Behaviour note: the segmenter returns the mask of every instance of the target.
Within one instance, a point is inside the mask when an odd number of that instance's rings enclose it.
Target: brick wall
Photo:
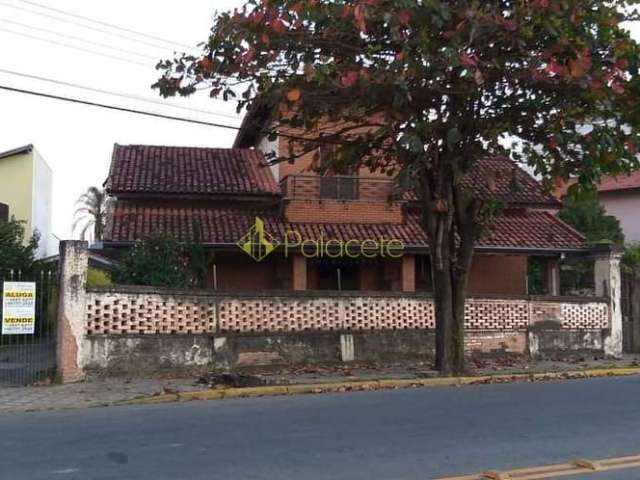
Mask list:
[[[388,223],[395,224],[403,224],[403,214],[401,204],[396,202],[347,201],[323,199],[321,200],[289,200],[285,208],[285,217],[289,222],[298,223],[335,223],[384,224]]]
[[[322,295],[307,292],[296,294],[266,293],[262,295],[248,294],[225,295],[206,292],[195,293],[130,287],[114,287],[106,289],[97,289],[87,292],[86,333],[90,335],[147,334],[171,335],[233,332],[238,333],[270,332],[403,330],[435,328],[434,302],[424,296],[405,294],[401,295],[345,294]],[[604,300],[550,299],[515,297],[510,299],[486,298],[470,298],[466,306],[466,330],[499,332],[518,331],[553,322],[558,329],[574,330],[589,330],[609,328],[608,304]]]
[[[475,295],[494,294],[498,292],[505,295],[525,295],[527,292],[526,280],[527,276],[527,255],[502,255],[476,254],[474,258],[468,282],[468,289],[470,293]]]

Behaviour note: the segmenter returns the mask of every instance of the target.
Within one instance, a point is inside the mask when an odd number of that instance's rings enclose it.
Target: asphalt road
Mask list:
[[[487,385],[452,388],[384,391],[330,395],[242,399],[152,406],[118,407],[58,412],[0,415],[0,480],[34,479],[125,480],[300,479],[428,479],[449,475],[478,472],[488,468],[509,468],[566,462],[581,457],[596,458],[640,454],[640,377],[632,377],[529,384]],[[640,471],[583,477],[596,480],[640,478]]]

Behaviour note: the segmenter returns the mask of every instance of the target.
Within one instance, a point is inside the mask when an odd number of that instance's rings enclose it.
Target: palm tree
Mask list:
[[[105,226],[106,215],[109,199],[105,190],[93,186],[88,188],[87,192],[80,196],[76,203],[78,207],[74,214],[75,219],[73,226],[74,232],[81,224],[80,239],[85,240],[88,230],[93,227],[93,241],[97,242],[102,240]]]

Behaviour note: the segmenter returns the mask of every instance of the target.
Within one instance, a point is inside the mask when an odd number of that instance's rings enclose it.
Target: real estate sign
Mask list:
[[[4,282],[3,290],[2,309],[2,335],[34,334],[35,328],[35,314],[36,284],[32,282]]]

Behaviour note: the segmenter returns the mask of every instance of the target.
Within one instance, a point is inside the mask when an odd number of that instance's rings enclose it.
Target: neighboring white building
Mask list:
[[[33,145],[28,145],[4,152],[0,152],[0,202],[9,206],[9,218],[13,217],[26,223],[27,232],[38,232],[40,236],[40,241],[37,257],[42,258],[57,253],[57,240],[52,234],[52,215],[53,175],[51,169],[43,158]]]
[[[608,214],[615,216],[620,221],[625,237],[625,241],[631,243],[640,242],[640,170],[627,175],[621,175],[617,178],[609,177],[604,177],[598,185],[598,199],[605,208]]]

